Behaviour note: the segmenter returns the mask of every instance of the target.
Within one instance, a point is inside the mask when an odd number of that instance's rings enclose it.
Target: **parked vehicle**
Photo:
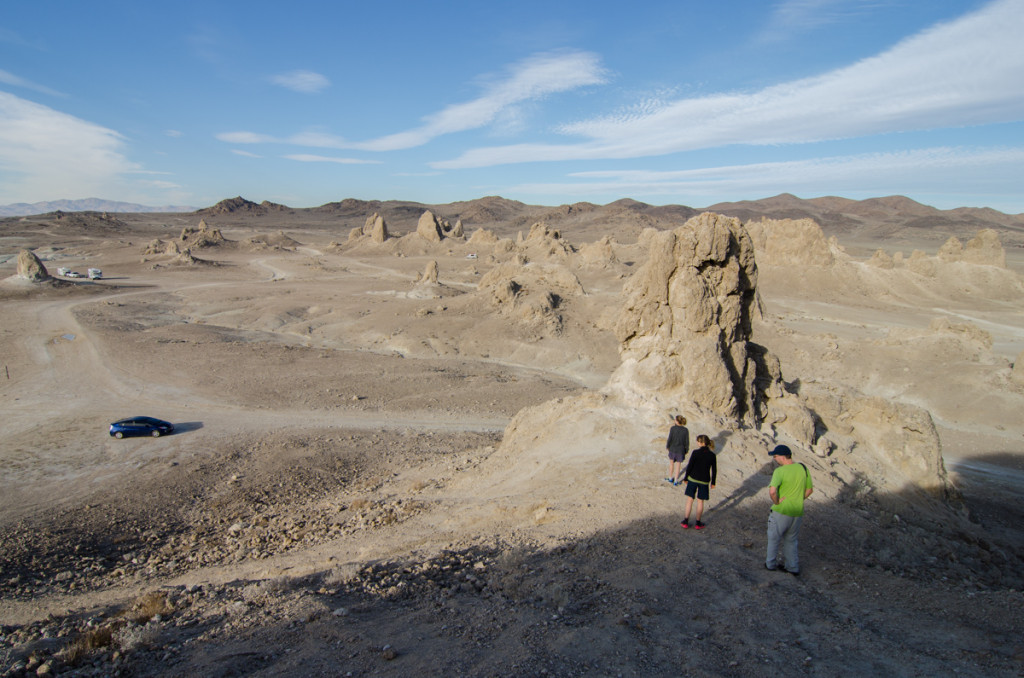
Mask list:
[[[66,277],[73,278],[83,278],[82,274],[76,271],[69,271],[66,273]]]
[[[67,276],[70,271],[70,269],[66,267],[59,267],[57,270],[57,274],[60,276]]]
[[[87,271],[88,278],[93,280],[97,280],[102,278],[102,270],[97,268],[89,268]]]
[[[138,416],[117,421],[110,424],[109,435],[118,439],[128,436],[149,436],[156,437],[173,433],[175,427],[169,422],[146,416]]]

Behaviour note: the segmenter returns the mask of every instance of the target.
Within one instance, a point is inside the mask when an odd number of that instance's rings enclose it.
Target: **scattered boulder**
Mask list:
[[[46,268],[39,258],[32,251],[24,249],[19,252],[17,259],[17,275],[30,281],[35,282],[39,282],[47,280],[51,277]]]

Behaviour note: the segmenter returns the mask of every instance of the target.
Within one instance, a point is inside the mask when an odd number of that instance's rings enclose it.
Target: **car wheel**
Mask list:
[[[114,433],[114,437],[118,439],[120,439],[124,437],[124,436],[123,432],[119,431],[118,431]]]
[[[159,429],[154,429],[151,433],[152,437],[157,438],[155,437],[160,437],[161,433]]]

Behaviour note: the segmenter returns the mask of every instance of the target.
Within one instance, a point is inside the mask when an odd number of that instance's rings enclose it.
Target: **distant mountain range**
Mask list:
[[[17,203],[0,206],[0,217],[35,215],[57,211],[74,212],[88,211],[103,212],[140,213],[193,212],[196,208],[188,206],[161,206],[157,207],[131,203],[111,201],[95,198],[76,200],[61,200],[32,203]]]
[[[712,211],[746,221],[762,219],[813,219],[830,235],[896,238],[908,235],[933,238],[972,237],[979,229],[992,228],[999,232],[1005,245],[1024,246],[1024,214],[1010,215],[988,208],[937,209],[900,195],[859,200],[832,196],[804,199],[787,193],[768,198],[716,204],[700,208],[679,205],[651,205],[627,198],[604,205],[582,202],[557,206],[530,205],[497,196],[486,196],[468,201],[432,205],[400,200],[378,201],[349,198],[310,208],[295,208],[267,201],[256,203],[239,196],[202,208],[179,206],[156,207],[97,199],[69,200],[0,206],[0,217],[35,215],[55,212],[160,213],[194,213],[199,217],[216,219],[276,219],[292,224],[296,219],[339,220],[348,226],[362,224],[366,217],[377,212],[391,225],[412,230],[426,208],[453,222],[459,218],[472,228],[528,229],[535,221],[580,233],[590,232],[594,236],[634,237],[645,227],[670,228],[701,212]]]

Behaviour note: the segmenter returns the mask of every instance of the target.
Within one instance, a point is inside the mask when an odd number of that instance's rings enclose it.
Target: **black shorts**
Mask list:
[[[671,461],[676,462],[684,462],[687,452],[685,451],[680,451],[670,450],[668,454]]]
[[[702,500],[708,500],[710,495],[709,488],[709,484],[699,483],[687,479],[687,484],[685,490],[685,495],[691,497],[696,496],[697,499]]]

